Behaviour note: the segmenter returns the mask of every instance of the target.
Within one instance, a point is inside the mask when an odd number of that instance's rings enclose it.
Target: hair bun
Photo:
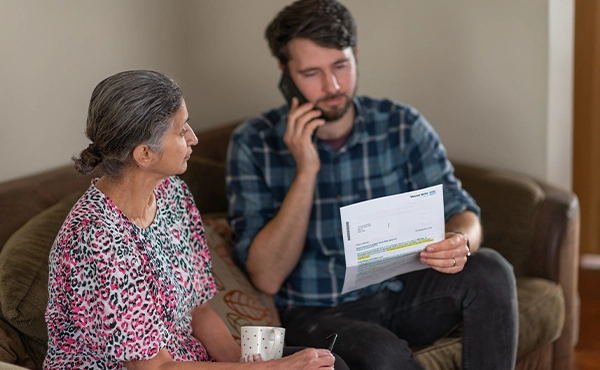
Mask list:
[[[102,161],[103,157],[101,152],[91,143],[88,147],[81,152],[79,158],[73,158],[75,168],[79,173],[84,174],[88,174],[92,172]]]
[[[102,154],[98,148],[92,143],[91,143],[86,150],[89,153],[93,156],[98,157],[101,161],[102,157]]]

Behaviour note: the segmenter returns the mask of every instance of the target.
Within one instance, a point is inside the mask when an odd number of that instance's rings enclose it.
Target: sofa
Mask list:
[[[520,174],[468,165],[455,162],[456,174],[481,206],[484,231],[484,245],[498,250],[512,263],[517,279],[520,324],[517,370],[564,370],[572,368],[574,348],[578,337],[579,309],[577,288],[579,237],[579,205],[575,194]],[[0,369],[40,369],[46,349],[47,334],[44,315],[47,299],[48,253],[55,236],[72,205],[89,185],[91,176],[77,175],[70,165],[57,169],[0,184]],[[199,141],[188,164],[188,170],[181,177],[188,183],[202,215],[219,293],[210,303],[224,321],[235,339],[239,341],[241,325],[281,325],[271,297],[255,289],[231,258],[231,234],[225,218],[227,207],[224,186],[224,163],[229,135],[237,123],[231,123],[197,133]],[[414,349],[417,357],[428,370],[461,369],[461,332],[459,328],[446,337],[428,346]]]

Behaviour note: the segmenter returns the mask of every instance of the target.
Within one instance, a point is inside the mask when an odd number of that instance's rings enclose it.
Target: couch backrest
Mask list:
[[[51,206],[67,195],[77,191],[83,191],[89,187],[92,176],[79,175],[72,166],[65,166],[58,169],[7,182],[0,183],[0,252],[10,236],[35,215]]]
[[[232,132],[242,121],[237,121],[218,127],[203,131],[195,131],[198,138],[198,144],[193,149],[192,156],[207,158],[209,158],[218,162],[225,162],[228,144]]]
[[[513,265],[516,276],[528,275],[530,270],[531,245],[536,218],[540,207],[545,197],[543,190],[535,181],[523,175],[510,173],[502,171],[492,171],[455,162],[455,174],[462,182],[464,188],[474,197],[481,209],[481,218],[484,234],[482,245],[497,250]]]

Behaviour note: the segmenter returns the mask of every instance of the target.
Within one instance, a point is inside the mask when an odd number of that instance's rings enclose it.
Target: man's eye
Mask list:
[[[338,69],[342,69],[346,67],[348,65],[345,63],[341,63],[343,64],[339,64],[335,66],[337,70]]]
[[[186,127],[185,129],[182,130],[181,135],[184,136],[187,132],[188,131]]]

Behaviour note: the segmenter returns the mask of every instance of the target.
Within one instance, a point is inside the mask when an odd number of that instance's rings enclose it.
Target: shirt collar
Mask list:
[[[355,110],[355,117],[352,132],[346,143],[343,147],[350,147],[354,145],[359,142],[363,141],[367,138],[367,134],[365,113],[365,108],[362,106],[360,98],[357,96],[353,98]]]

